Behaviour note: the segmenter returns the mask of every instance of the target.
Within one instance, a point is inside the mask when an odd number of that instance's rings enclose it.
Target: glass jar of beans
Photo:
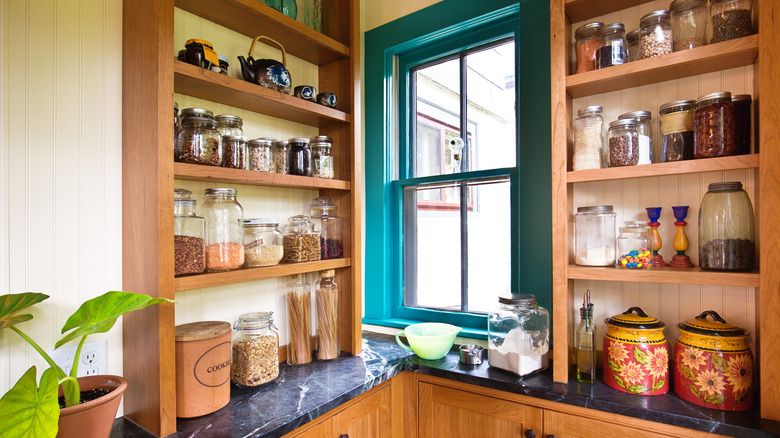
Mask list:
[[[267,137],[249,140],[248,145],[248,166],[249,170],[267,172],[271,172],[274,167],[274,160],[272,148],[275,139]]]
[[[709,184],[707,193],[703,197],[700,207],[698,220],[699,226],[699,264],[702,269],[722,271],[748,271],[753,269],[755,262],[754,221],[752,204],[747,193],[743,190],[741,181],[734,182],[722,182]]]
[[[673,45],[672,28],[670,18],[669,11],[665,10],[657,10],[644,15],[640,21],[640,34],[641,58],[644,59],[662,55],[672,53]]]
[[[184,197],[177,193],[178,199],[174,199],[174,236],[175,276],[203,273],[205,266],[205,247],[204,243],[205,221],[203,217],[197,216],[195,212],[196,200]]]
[[[231,188],[211,188],[206,190],[206,200],[201,211],[206,220],[206,269],[210,272],[231,270],[241,268],[245,261],[243,233],[243,209],[236,199],[236,190]]]
[[[752,4],[751,0],[712,0],[710,3],[710,17],[711,35],[710,44],[730,40],[754,34],[752,23]]]
[[[636,165],[639,161],[639,135],[637,129],[637,122],[633,119],[620,119],[610,123],[608,135],[608,140],[606,144],[607,149],[605,152],[609,167],[618,167],[632,165]]]
[[[226,134],[227,135],[222,135],[223,163],[223,167],[230,168],[248,170],[247,151],[247,138],[243,136]]]
[[[174,149],[174,161],[196,164],[219,166],[223,165],[223,157],[220,134],[217,129],[217,123],[214,119],[211,111],[198,108],[185,108],[180,112],[182,126],[176,141]]]
[[[694,115],[694,129],[695,145],[694,154],[695,158],[705,158],[735,155],[736,148],[735,133],[735,111],[730,92],[717,92],[705,95],[699,98],[696,103],[696,109]]]

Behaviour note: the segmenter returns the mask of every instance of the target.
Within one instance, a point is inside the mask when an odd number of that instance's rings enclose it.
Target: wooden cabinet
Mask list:
[[[123,3],[123,290],[145,293],[155,297],[174,298],[182,291],[336,268],[339,287],[339,327],[342,351],[358,354],[361,348],[362,269],[361,252],[361,188],[359,79],[360,57],[359,0],[328,0],[331,34],[326,36],[315,31],[256,0],[142,0]],[[320,196],[332,197],[345,221],[344,258],[338,259],[173,278],[173,198],[174,178],[220,183],[316,190]],[[253,172],[173,162],[173,92],[305,125],[333,138],[336,172],[333,180]],[[315,69],[320,88],[338,94],[337,110],[177,61],[174,51],[174,8],[181,9],[250,39],[263,34],[283,43],[288,53]],[[176,432],[174,338],[175,304],[158,306],[123,319],[124,373],[130,384],[124,398],[125,415],[156,435],[165,436]],[[237,60],[231,59],[231,68],[238,69]]]

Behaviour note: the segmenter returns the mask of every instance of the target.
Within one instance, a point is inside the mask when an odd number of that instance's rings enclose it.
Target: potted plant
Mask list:
[[[98,432],[100,436],[109,436],[122,394],[127,385],[126,380],[118,376],[93,376],[77,378],[80,353],[88,335],[108,332],[121,315],[159,303],[174,301],[141,294],[117,291],[111,291],[83,303],[67,320],[60,333],[66,335],[55,344],[55,349],[75,339],[80,338],[70,375],[66,374],[40,346],[18,328],[18,324],[32,319],[33,315],[21,313],[31,306],[47,299],[48,295],[30,292],[0,295],[0,329],[9,328],[23,338],[42,356],[49,366],[42,374],[38,384],[36,367],[32,366],[0,400],[0,437],[43,437],[66,436],[70,424],[75,425],[74,436],[85,437],[92,432]],[[81,417],[103,412],[105,418],[102,426],[88,426]],[[82,391],[85,395],[95,388],[106,394],[82,403]],[[64,408],[60,409],[59,392],[64,399]]]

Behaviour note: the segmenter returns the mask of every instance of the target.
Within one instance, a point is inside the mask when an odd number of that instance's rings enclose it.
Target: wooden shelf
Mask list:
[[[620,1],[608,0],[565,0],[565,11],[566,15],[572,23],[575,23],[624,9],[642,4],[650,0],[624,0]]]
[[[286,94],[239,79],[224,75],[176,60],[174,60],[174,88],[175,92],[280,118],[308,125],[322,127],[337,123],[348,123],[352,121],[350,115],[344,112]]]
[[[592,267],[569,265],[567,271],[567,275],[569,279],[653,283],[695,284],[728,286],[759,287],[759,272],[738,273],[706,271],[698,267],[690,268],[674,268],[668,267],[646,270],[639,270],[621,269],[613,267]]]
[[[348,181],[279,174],[273,173],[243,170],[184,163],[174,163],[174,172],[175,178],[186,180],[219,182],[224,183],[232,183],[292,188],[314,189],[351,190],[351,183]]]
[[[287,276],[296,274],[348,267],[352,264],[350,258],[341,258],[312,262],[290,263],[267,267],[245,269],[223,272],[209,273],[175,278],[175,291],[177,292],[194,289],[217,286]]]
[[[571,97],[576,98],[676,79],[753,64],[758,54],[758,34],[746,37],[632,62],[625,64],[578,74],[570,75],[566,77],[566,90]],[[624,2],[614,2],[622,9]]]
[[[567,183],[611,180],[631,178],[661,176],[714,171],[753,168],[759,168],[759,154],[744,155],[672,162],[648,164],[648,165],[574,171],[567,172]]]
[[[257,0],[219,0],[218,5],[212,0],[175,0],[175,6],[251,38],[264,35],[278,41],[284,46],[287,53],[317,65],[323,65],[335,60],[349,57],[351,53],[349,47],[318,32],[272,8]],[[303,14],[303,7],[298,13]]]

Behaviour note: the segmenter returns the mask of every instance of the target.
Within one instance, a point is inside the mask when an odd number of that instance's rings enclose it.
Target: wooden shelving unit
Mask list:
[[[323,35],[256,0],[137,0],[123,5],[123,289],[173,299],[181,291],[259,280],[335,268],[339,291],[339,328],[342,351],[354,354],[361,352],[362,267],[360,126],[360,29],[359,0],[329,0],[331,35]],[[173,178],[210,182],[314,190],[335,200],[340,216],[345,218],[344,258],[174,278],[173,229]],[[175,92],[319,128],[319,134],[332,136],[336,178],[331,180],[230,169],[173,162],[173,126],[172,109]],[[338,109],[329,108],[253,84],[177,61],[173,50],[175,6],[251,38],[263,34],[283,43],[287,53],[317,66],[319,87],[338,94]],[[165,437],[176,432],[174,319],[175,305],[166,304],[130,314],[123,322],[124,374],[130,384],[124,396],[124,415],[154,434]]]
[[[780,205],[780,97],[780,33],[774,31],[776,17],[780,16],[780,0],[770,0],[757,5],[759,34],[596,71],[569,75],[572,24],[645,3],[646,0],[613,1],[603,0],[551,0],[551,71],[553,270],[553,304],[554,380],[565,383],[569,378],[570,358],[569,331],[575,316],[573,310],[573,279],[756,287],[757,355],[760,365],[761,417],[780,421],[780,233],[776,226]],[[749,168],[757,168],[756,186],[760,272],[726,273],[703,271],[697,268],[682,270],[666,268],[641,272],[574,266],[569,258],[572,184],[593,181],[606,181]],[[761,154],[639,166],[581,171],[568,171],[570,159],[568,155],[572,114],[572,99],[711,72],[754,64],[754,84],[755,120],[758,127],[756,142]]]

